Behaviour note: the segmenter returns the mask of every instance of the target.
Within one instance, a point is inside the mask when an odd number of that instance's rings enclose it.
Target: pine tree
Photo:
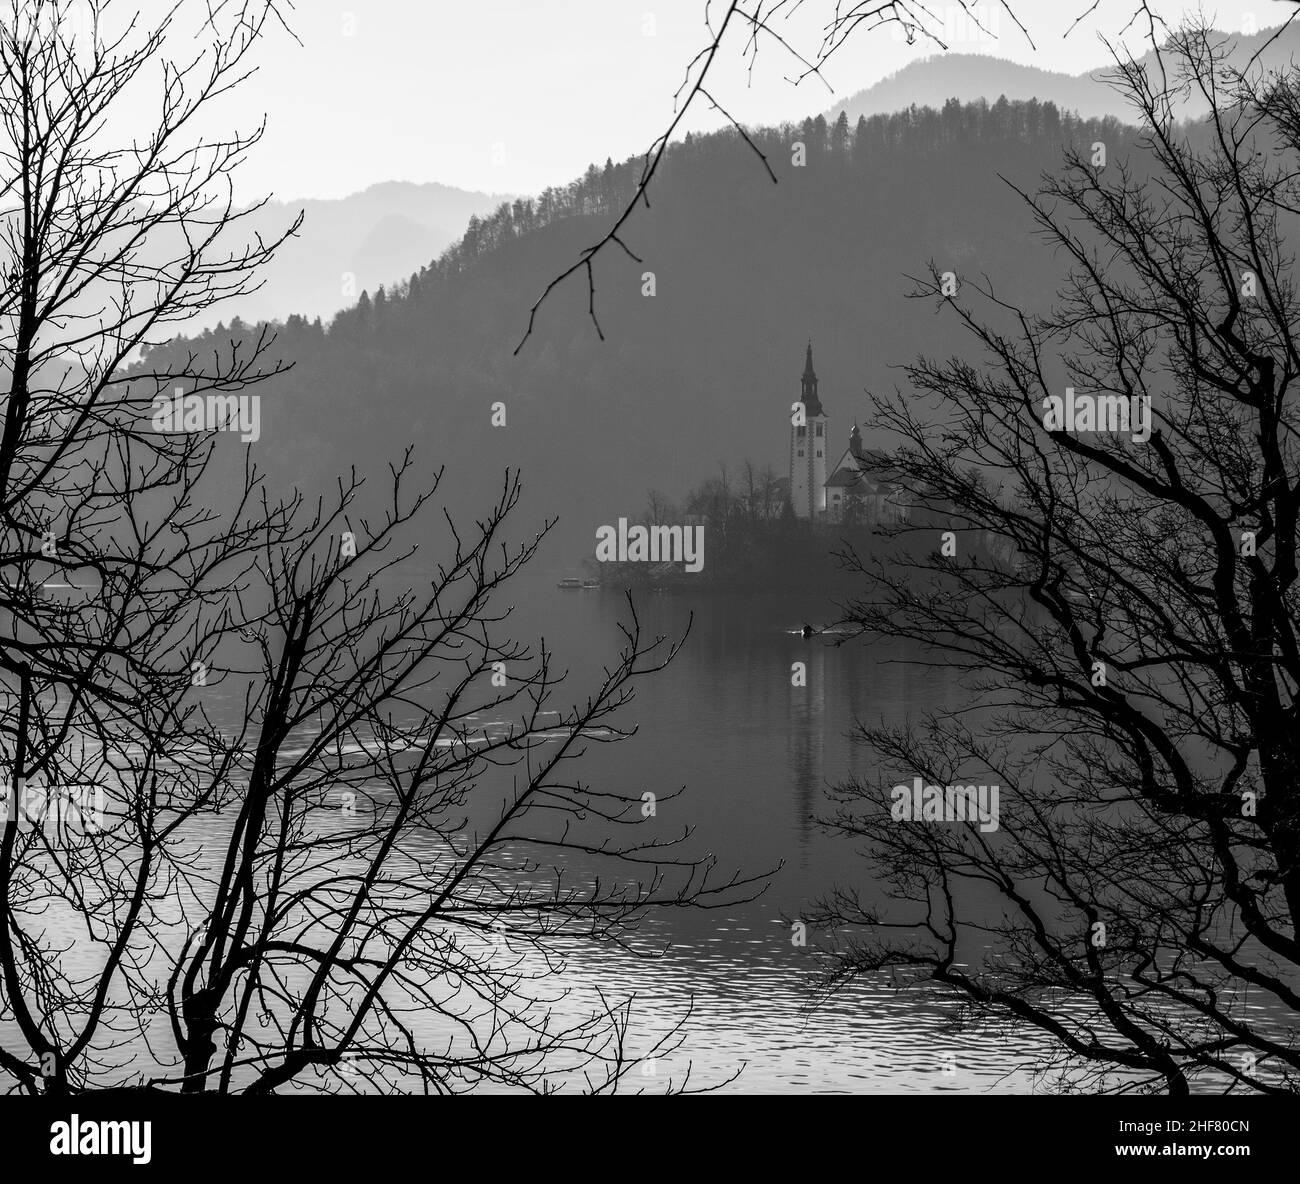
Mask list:
[[[846,157],[849,150],[850,136],[847,112],[842,109],[833,127],[830,144],[832,154],[837,158],[842,159]]]

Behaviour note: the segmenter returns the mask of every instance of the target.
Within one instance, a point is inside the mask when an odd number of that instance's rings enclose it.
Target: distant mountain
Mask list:
[[[940,107],[950,97],[965,103],[983,99],[991,103],[1003,95],[1011,102],[1034,98],[1053,101],[1060,109],[1075,112],[1085,118],[1113,117],[1125,122],[1133,122],[1132,109],[1105,79],[1111,67],[1075,75],[1044,70],[984,54],[945,53],[916,60],[894,74],[828,108],[826,118],[832,122],[843,109],[852,123],[861,115],[887,114],[915,105]],[[1291,24],[1279,34],[1277,29],[1267,29],[1250,36],[1224,32],[1217,35],[1234,42],[1230,63],[1242,67],[1257,53],[1261,69],[1278,69],[1291,63],[1300,51],[1300,28]],[[1184,117],[1204,112],[1204,103],[1190,103],[1183,108]],[[1158,69],[1154,54],[1148,53],[1140,61]]]
[[[336,312],[355,303],[361,292],[404,281],[462,235],[471,216],[484,216],[500,204],[504,196],[467,191],[437,183],[386,182],[338,200],[273,201],[239,223],[238,235],[247,242],[257,234],[267,238],[283,233],[301,210],[306,215],[297,237],[285,243],[263,275],[263,286],[247,298],[226,303],[186,327],[193,332],[239,315],[246,323],[285,317],[291,312],[328,319]]]
[[[983,54],[949,54],[923,58],[827,110],[826,117],[831,122],[844,110],[852,123],[859,117],[904,110],[911,106],[941,106],[949,97],[965,103],[983,99],[991,102],[1004,95],[1011,102],[1048,98],[1063,109],[1074,111],[1086,118],[1114,117],[1129,122],[1132,118],[1126,103],[1109,87],[1091,74],[1072,75],[1044,70]]]

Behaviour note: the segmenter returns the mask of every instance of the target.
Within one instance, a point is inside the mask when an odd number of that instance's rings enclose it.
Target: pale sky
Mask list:
[[[292,21],[301,46],[279,34],[261,50],[259,72],[224,102],[223,117],[245,125],[267,115],[267,138],[240,172],[241,197],[340,197],[384,180],[434,181],[493,192],[534,193],[548,185],[567,183],[594,161],[640,154],[672,116],[672,99],[687,62],[707,41],[704,0],[295,0]],[[826,71],[835,94],[811,78],[796,88],[787,79],[793,64],[774,42],[765,45],[747,85],[739,37],[719,64],[711,90],[742,123],[774,123],[814,113],[937,49],[921,40],[909,47],[896,27],[858,32]],[[1118,33],[1136,0],[1104,0],[1067,39],[1064,32],[1093,0],[1011,0],[1037,45],[1032,48],[995,0],[972,0],[972,6],[997,38],[984,37],[953,4],[930,0],[930,10],[945,17],[953,52],[986,52],[1047,69],[1078,73],[1110,61],[1098,35]],[[1269,0],[1225,0],[1204,6],[1219,28],[1240,29],[1247,18],[1261,28],[1279,24],[1294,6]],[[798,46],[812,48],[834,0],[804,0],[796,19],[777,26]],[[692,128],[718,126],[721,118],[701,104]],[[1153,9],[1174,20],[1188,5],[1156,2]],[[162,0],[115,0],[118,5],[148,12]],[[712,0],[715,17],[726,4]]]

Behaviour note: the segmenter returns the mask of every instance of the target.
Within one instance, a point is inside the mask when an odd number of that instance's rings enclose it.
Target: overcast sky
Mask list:
[[[240,174],[247,196],[339,197],[384,180],[434,181],[493,192],[532,193],[570,180],[592,161],[640,154],[672,115],[672,97],[688,60],[707,42],[702,0],[296,0],[292,21],[301,46],[279,35],[262,51],[260,71],[223,108],[244,122],[268,116],[268,136]],[[827,71],[834,95],[812,78],[796,88],[787,80],[792,64],[772,42],[761,52],[748,86],[738,38],[720,64],[713,89],[718,100],[743,122],[770,123],[814,113],[903,67],[909,60],[937,52],[932,44],[907,45],[897,28],[859,32]],[[946,17],[953,52],[983,52],[1074,74],[1109,61],[1098,35],[1119,32],[1136,0],[1104,0],[1067,39],[1065,29],[1093,0],[1011,0],[1037,45],[1031,47],[994,0],[974,0],[974,8],[998,37],[985,37],[943,0],[931,0],[931,10]],[[1293,6],[1264,0],[1234,0],[1205,6],[1219,27],[1239,29],[1247,13],[1261,28],[1280,23]],[[833,0],[804,0],[799,17],[783,27],[794,44],[811,48]],[[1187,5],[1156,2],[1154,8],[1172,19]],[[711,112],[693,126],[716,126],[720,117]],[[726,5],[712,0],[715,15]]]

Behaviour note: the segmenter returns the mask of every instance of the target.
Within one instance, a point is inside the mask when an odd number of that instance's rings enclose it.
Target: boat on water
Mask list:
[[[562,579],[558,582],[557,587],[563,589],[570,589],[577,590],[583,587],[581,579],[574,577],[567,577]]]
[[[582,581],[581,586],[583,590],[597,590],[601,587],[600,582],[596,580],[589,579]]]

